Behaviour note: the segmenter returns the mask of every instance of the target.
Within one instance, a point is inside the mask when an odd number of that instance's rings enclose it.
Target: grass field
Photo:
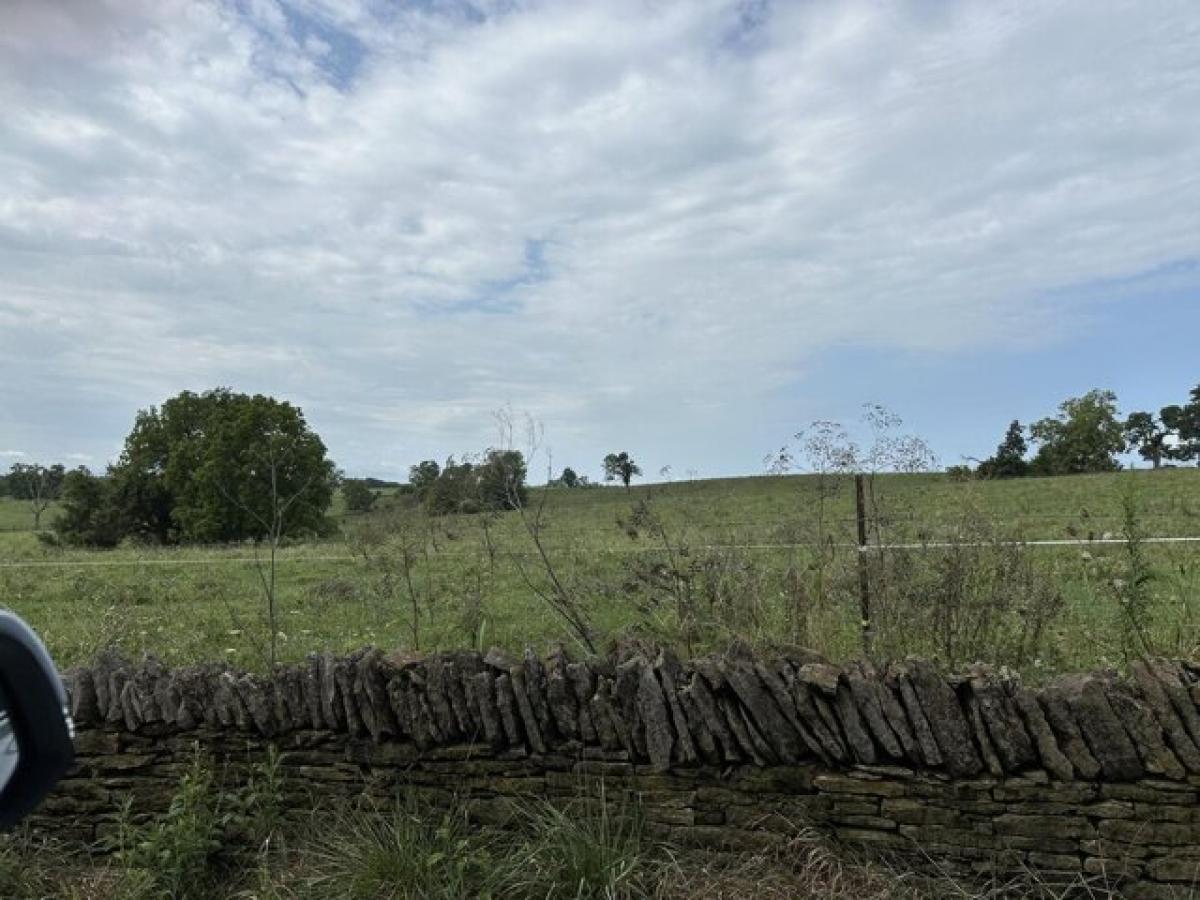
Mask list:
[[[283,548],[279,561],[277,653],[288,661],[315,649],[345,650],[368,644],[432,649],[468,646],[581,645],[544,597],[565,598],[587,622],[595,645],[629,634],[672,642],[684,652],[719,648],[736,639],[763,645],[801,642],[836,658],[859,652],[860,640],[852,486],[810,475],[716,480],[547,493],[537,533],[544,559],[528,528],[543,497],[535,490],[524,523],[518,513],[426,518],[393,502],[369,516],[339,516],[343,537]],[[995,482],[955,482],[942,475],[885,475],[875,479],[871,537],[878,544],[948,542],[945,546],[869,553],[876,648],[881,655],[921,652],[955,662],[982,657],[1032,671],[1120,663],[1132,652],[1191,654],[1200,644],[1200,544],[1121,543],[1129,530],[1140,536],[1200,536],[1200,471],[1193,469]],[[171,663],[218,657],[255,669],[267,664],[269,638],[261,580],[262,560],[251,546],[208,548],[128,547],[105,553],[44,547],[28,529],[33,517],[16,501],[0,499],[0,600],[31,621],[63,665],[88,658],[102,646],[117,644],[133,654],[149,649]],[[1013,549],[1012,540],[1100,539],[1118,543]]]

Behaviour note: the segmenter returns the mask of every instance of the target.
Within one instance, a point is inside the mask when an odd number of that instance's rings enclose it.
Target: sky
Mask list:
[[[496,445],[495,410],[536,418],[543,432],[533,470],[566,465],[596,477],[606,451],[629,450],[650,476],[664,468],[701,477],[762,472],[764,457],[813,419],[855,422],[864,403],[886,404],[949,465],[992,452],[1011,419],[1033,420],[1092,387],[1116,390],[1124,411],[1183,401],[1200,373],[1200,12],[1194,0],[1038,0],[1034,2],[855,2],[851,0],[410,0],[4,0],[0,59],[0,462],[52,460],[99,469],[117,456],[137,412],[182,391],[224,386],[297,403],[347,474],[403,478],[411,463]]]

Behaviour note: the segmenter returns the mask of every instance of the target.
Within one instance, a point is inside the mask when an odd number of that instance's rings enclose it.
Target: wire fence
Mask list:
[[[1099,545],[1120,545],[1126,543],[1126,538],[1097,538],[1089,539],[1016,540],[1004,541],[936,541],[881,543],[862,546],[843,542],[806,542],[691,544],[687,546],[688,552],[731,550],[754,551],[779,551],[815,548],[819,546],[848,552],[871,553],[886,551],[929,551],[942,549],[987,548],[1000,545],[1034,549],[1048,547],[1087,547]],[[161,558],[145,557],[133,559],[99,560],[21,560],[0,562],[0,569],[73,568],[132,568],[150,566],[172,567],[268,564],[263,557],[225,556],[182,558]],[[276,557],[276,564],[283,565],[326,563],[364,563],[364,557],[349,554],[288,556],[284,554]],[[569,552],[577,554],[600,555],[654,554],[664,552],[660,546],[637,547],[573,547]],[[1140,544],[1166,544],[1173,545],[1200,544],[1200,536],[1153,536],[1138,538]],[[478,558],[483,551],[442,551],[431,555],[443,559]],[[498,554],[506,557],[537,558],[538,552],[503,550]]]

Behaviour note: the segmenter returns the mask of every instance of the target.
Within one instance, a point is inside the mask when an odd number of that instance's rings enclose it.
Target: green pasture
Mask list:
[[[525,514],[454,516],[430,520],[391,497],[369,516],[352,516],[335,507],[342,537],[282,547],[277,563],[278,655],[288,661],[318,649],[346,650],[367,645],[428,649],[469,646],[543,647],[555,640],[583,653],[581,641],[545,600],[556,580],[586,618],[597,648],[622,635],[668,641],[684,652],[716,649],[738,639],[760,645],[803,643],[837,658],[860,652],[853,484],[804,475],[681,482],[624,489],[534,491]],[[877,653],[930,653],[958,663],[967,658],[993,659],[1036,671],[1123,663],[1132,651],[1191,655],[1200,645],[1200,544],[1143,544],[1132,550],[1123,541],[1132,507],[1135,533],[1145,536],[1200,536],[1200,471],[1193,469],[989,482],[955,482],[942,475],[878,475],[873,487],[871,540],[884,543],[949,542],[950,547],[870,553]],[[31,531],[27,506],[0,499],[0,601],[31,621],[64,666],[88,658],[102,646],[119,645],[132,655],[151,650],[171,663],[216,658],[252,668],[267,665],[269,639],[262,582],[267,556],[252,546],[163,548],[130,546],[113,551],[64,550],[46,546]],[[1011,550],[1008,540],[1100,539],[1118,542]]]

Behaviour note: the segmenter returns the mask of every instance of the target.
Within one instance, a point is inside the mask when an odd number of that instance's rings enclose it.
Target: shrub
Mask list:
[[[184,775],[165,815],[142,825],[132,824],[130,804],[125,806],[120,824],[116,860],[122,868],[122,895],[133,900],[202,898],[209,895],[212,863],[221,849],[224,822],[219,794],[214,790],[212,773],[197,754],[189,771]]]

